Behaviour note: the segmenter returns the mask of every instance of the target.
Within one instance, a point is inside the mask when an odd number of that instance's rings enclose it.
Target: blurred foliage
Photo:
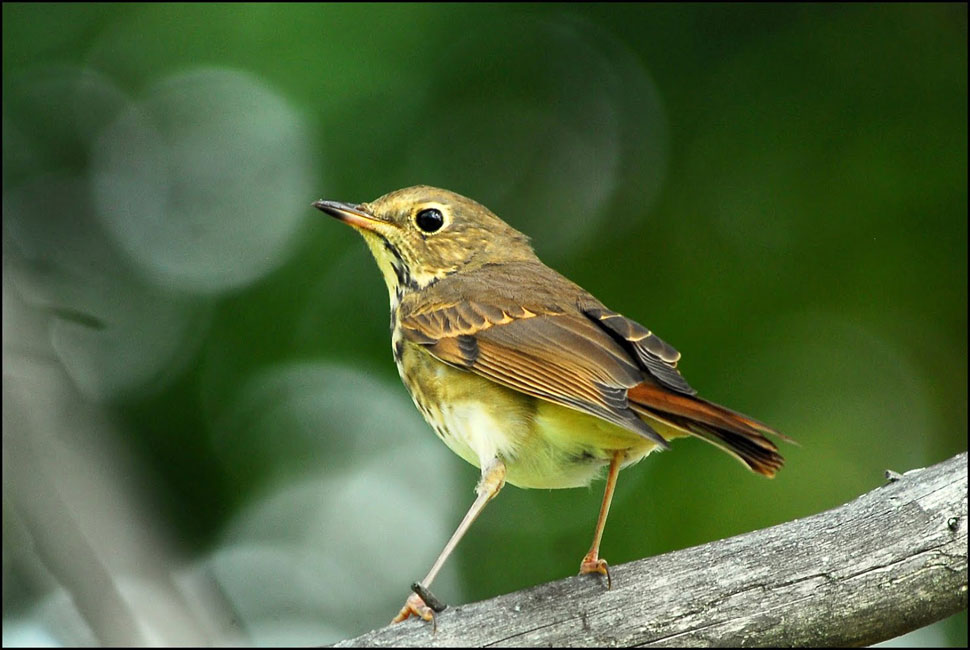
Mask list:
[[[81,399],[113,424],[104,434],[134,456],[145,505],[169,539],[225,592],[241,633],[261,643],[322,643],[383,625],[425,571],[471,499],[477,471],[443,449],[408,403],[389,352],[385,289],[358,236],[308,207],[315,198],[362,202],[408,184],[435,184],[474,198],[532,237],[539,256],[615,309],[645,324],[685,353],[681,369],[702,394],[773,425],[799,442],[782,448],[789,463],[774,482],[752,475],[712,447],[688,440],[622,474],[604,541],[604,554],[614,565],[823,511],[881,484],[886,468],[902,471],[937,462],[967,448],[967,10],[964,4],[916,5],[112,5],[3,3],[4,384],[42,355],[60,365]],[[573,573],[589,542],[601,495],[599,482],[588,490],[504,491],[464,540],[436,591],[449,602],[480,599]],[[24,568],[29,549],[8,541],[8,489],[4,482],[4,641],[45,638],[8,635],[7,620],[39,620],[55,643],[78,643],[38,606],[57,586]],[[965,614],[912,642],[966,646]],[[32,392],[28,412],[61,406],[42,390]]]

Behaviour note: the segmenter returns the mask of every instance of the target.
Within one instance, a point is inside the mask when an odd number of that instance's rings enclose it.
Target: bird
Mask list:
[[[428,572],[413,588],[392,624],[415,616],[429,622],[446,606],[429,590],[434,578],[473,522],[506,483],[523,488],[557,489],[586,486],[606,472],[606,486],[590,549],[580,562],[580,574],[600,574],[612,585],[608,562],[600,556],[600,544],[619,472],[680,437],[696,436],[729,453],[754,472],[772,478],[784,462],[770,436],[787,437],[757,420],[699,397],[677,368],[681,353],[644,326],[609,308],[585,290],[540,261],[526,235],[513,228],[480,203],[448,190],[421,185],[390,192],[371,202],[355,204],[321,199],[311,205],[359,231],[373,256],[387,286],[390,303],[392,353],[402,381],[424,419],[453,452],[481,470],[475,500]]]

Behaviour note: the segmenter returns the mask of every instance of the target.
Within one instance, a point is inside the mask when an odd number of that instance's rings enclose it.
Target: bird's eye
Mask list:
[[[418,212],[415,218],[416,225],[425,233],[433,233],[440,229],[444,223],[444,217],[438,209],[428,208]]]

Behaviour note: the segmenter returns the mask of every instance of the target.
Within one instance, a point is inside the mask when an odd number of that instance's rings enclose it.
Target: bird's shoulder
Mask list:
[[[401,301],[399,311],[401,322],[439,336],[452,336],[477,333],[482,330],[524,319],[555,316],[581,316],[579,305],[598,301],[573,282],[538,261],[524,261],[502,264],[486,264],[476,269],[450,275],[419,291],[408,294]]]
[[[537,309],[544,313],[567,312],[569,307],[595,299],[580,287],[538,260],[512,262],[500,264],[485,264],[475,269],[449,275],[420,291],[407,295],[401,304],[402,316],[425,313],[459,302],[473,302],[484,303],[503,310]]]

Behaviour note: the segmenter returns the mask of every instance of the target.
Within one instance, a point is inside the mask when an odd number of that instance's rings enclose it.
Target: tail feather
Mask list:
[[[776,446],[765,434],[776,435],[784,439],[788,439],[763,423],[721,406],[697,397],[678,394],[656,385],[644,383],[628,390],[628,397],[631,408],[641,414],[661,421],[707,441],[736,457],[752,470],[768,477],[773,477],[782,466],[784,461]]]

